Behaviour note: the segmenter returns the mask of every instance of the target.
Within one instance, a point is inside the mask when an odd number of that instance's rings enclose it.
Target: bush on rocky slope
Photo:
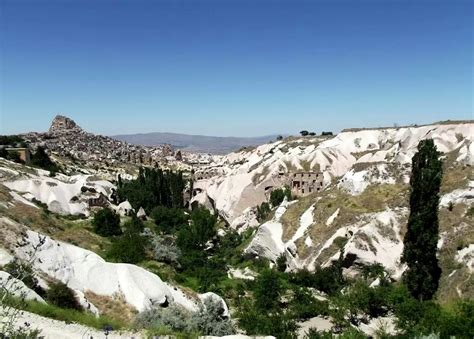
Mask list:
[[[223,317],[221,304],[209,298],[204,300],[204,305],[196,312],[191,312],[181,307],[174,305],[164,308],[156,308],[140,313],[137,317],[135,323],[136,327],[146,329],[152,333],[157,330],[162,334],[169,334],[178,332],[182,335],[186,334],[195,336],[202,335],[223,336],[235,333],[232,323],[228,317]]]
[[[108,208],[103,208],[95,214],[92,223],[95,233],[96,233],[102,236],[109,236],[120,235],[122,232],[120,226],[120,216],[112,210]]]
[[[81,311],[83,310],[77,299],[75,294],[73,290],[71,290],[68,286],[61,282],[56,282],[49,284],[48,289],[46,292],[46,299],[51,303],[61,308],[70,309]]]

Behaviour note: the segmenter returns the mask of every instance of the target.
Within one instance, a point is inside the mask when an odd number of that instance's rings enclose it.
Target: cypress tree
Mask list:
[[[442,176],[442,163],[439,158],[440,154],[437,150],[432,139],[428,139],[420,142],[418,146],[418,151],[412,159],[412,170],[410,182],[411,187],[410,204],[410,213],[408,223],[407,232],[404,238],[404,248],[402,261],[407,264],[408,268],[404,275],[404,281],[408,289],[414,298],[421,300],[431,300],[438,287],[441,272],[436,255],[439,229],[438,216],[439,193]]]

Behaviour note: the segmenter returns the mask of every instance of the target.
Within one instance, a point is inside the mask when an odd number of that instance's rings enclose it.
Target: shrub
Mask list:
[[[120,216],[110,209],[108,208],[103,208],[95,214],[93,219],[92,224],[94,228],[94,232],[102,236],[109,236],[120,235],[122,232],[120,226]]]
[[[193,288],[201,292],[218,291],[219,282],[227,278],[227,269],[225,261],[220,258],[214,257],[209,257],[207,253],[201,250],[188,250],[184,252],[183,251],[179,261],[181,272],[178,279],[178,282],[189,284],[186,280],[190,280],[194,281]]]
[[[140,233],[144,231],[144,225],[142,220],[134,215],[132,215],[131,219],[124,223],[123,228],[124,226],[125,232]]]
[[[473,216],[474,218],[474,206],[472,206],[469,208],[468,209],[466,213],[466,217],[472,218]]]
[[[302,320],[306,320],[319,315],[323,316],[328,315],[328,303],[323,301],[317,300],[311,293],[311,292],[304,288],[296,287],[293,292],[293,297],[290,303],[289,308],[294,318]]]
[[[283,254],[282,254],[277,258],[276,262],[276,266],[277,270],[281,272],[285,272],[285,271],[287,267],[287,259],[285,255]]]
[[[68,286],[61,282],[49,284],[49,288],[46,292],[46,299],[52,304],[62,308],[78,310],[83,310],[77,299],[75,294],[73,290],[71,290]]]
[[[270,197],[270,202],[273,207],[279,206],[283,201],[286,196],[287,200],[291,200],[291,193],[289,189],[287,188],[283,188],[285,189],[276,189],[271,192]]]
[[[53,173],[57,173],[60,169],[58,165],[52,161],[48,155],[43,147],[39,146],[34,154],[32,154],[31,159],[31,165],[37,167],[47,170]]]
[[[177,242],[178,245],[183,252],[187,250],[193,250],[197,249],[201,250],[205,248],[207,242],[216,235],[216,227],[217,217],[213,215],[207,209],[199,208],[192,211],[190,218],[191,222],[184,227],[182,227],[178,233]]]
[[[289,282],[295,285],[307,287],[311,287],[328,294],[336,294],[346,283],[344,278],[342,274],[342,268],[339,261],[330,266],[322,268],[320,267],[317,268],[314,273],[310,272],[306,270],[302,270],[295,272],[289,274]]]
[[[270,206],[270,204],[266,202],[262,202],[260,206],[257,206],[257,219],[259,222],[263,222],[268,216],[271,211]]]
[[[136,326],[140,328],[166,328],[172,331],[178,331],[182,333],[197,333],[204,335],[223,336],[232,334],[235,332],[229,318],[223,317],[222,307],[219,302],[209,298],[204,301],[204,305],[200,307],[198,312],[191,312],[178,305],[173,304],[165,308],[156,308],[140,313],[136,319]]]
[[[257,308],[250,301],[246,300],[243,304],[238,315],[239,325],[242,329],[244,329],[247,335],[274,335],[279,337],[277,338],[295,338],[296,334],[297,326],[295,321],[290,313],[285,313],[280,310],[273,313],[268,313]]]
[[[224,336],[234,334],[235,330],[230,319],[226,316],[224,316],[224,310],[220,301],[212,298],[206,298],[203,303],[198,312],[192,314],[191,320],[190,322],[193,329],[205,335],[212,336]]]
[[[136,318],[135,325],[140,328],[155,328],[166,327],[173,331],[188,332],[192,331],[190,320],[191,318],[191,312],[176,304],[173,304],[165,308],[155,308],[139,313]]]
[[[130,263],[133,264],[138,263],[146,259],[146,249],[148,245],[148,238],[135,231],[131,231],[126,231],[125,233],[112,243],[111,247],[108,252],[108,257],[118,262]]]
[[[153,220],[157,226],[158,230],[164,233],[171,234],[175,234],[178,230],[187,225],[189,216],[185,214],[184,210],[177,208],[169,208],[162,206],[156,206],[152,211],[150,215]]]
[[[18,163],[23,163],[22,159],[21,158],[19,153],[15,151],[7,151],[5,150],[2,155],[2,157],[6,158],[8,160]]]
[[[154,259],[158,261],[163,262],[174,265],[178,265],[178,260],[181,254],[180,250],[173,242],[172,238],[166,238],[158,236],[154,236],[151,241],[151,245]]]
[[[301,136],[306,136],[310,133],[306,130],[301,130],[303,131],[300,131]]]
[[[40,295],[44,295],[45,292],[41,286],[39,286],[38,281],[34,274],[33,270],[30,264],[22,262],[18,260],[14,260],[4,266],[3,270],[8,273],[15,278],[20,280],[29,288],[36,292]]]
[[[255,298],[255,306],[259,309],[266,312],[270,312],[279,308],[280,303],[280,299],[283,292],[283,283],[280,277],[279,273],[269,269],[266,269],[258,276],[255,282],[254,294]]]

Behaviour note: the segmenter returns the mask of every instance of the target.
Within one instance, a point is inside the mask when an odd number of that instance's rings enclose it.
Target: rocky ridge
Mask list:
[[[164,145],[153,147],[146,147],[138,145],[133,145],[105,136],[92,134],[85,131],[71,119],[61,115],[57,115],[53,120],[48,132],[42,133],[33,132],[27,133],[21,136],[35,148],[38,146],[43,146],[52,153],[60,156],[82,161],[105,162],[112,164],[124,163],[128,163],[140,165],[164,165],[169,161],[176,161],[175,152],[170,145]]]

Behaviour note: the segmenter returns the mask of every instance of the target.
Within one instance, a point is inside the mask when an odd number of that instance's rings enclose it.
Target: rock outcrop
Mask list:
[[[82,129],[71,119],[65,116],[59,115],[57,115],[53,120],[51,125],[49,129],[49,133],[53,134],[72,133],[78,133],[82,132]]]

